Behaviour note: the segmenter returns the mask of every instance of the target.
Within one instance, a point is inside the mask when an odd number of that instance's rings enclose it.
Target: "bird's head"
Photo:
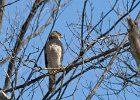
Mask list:
[[[61,33],[60,33],[57,31],[53,31],[50,36],[49,39],[59,39],[59,41],[62,37]]]

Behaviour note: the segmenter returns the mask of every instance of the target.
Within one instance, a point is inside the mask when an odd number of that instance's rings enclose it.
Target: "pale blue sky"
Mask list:
[[[62,33],[63,37],[65,35],[68,43],[74,38],[72,34],[67,26],[67,24],[75,23],[75,24],[79,22],[79,18],[82,13],[81,13],[83,6],[83,4],[84,0],[72,0],[72,1],[60,15],[54,27],[54,30],[57,30]],[[13,19],[10,23],[12,24],[16,17],[15,27],[19,27],[19,23],[21,25],[24,21],[30,10],[30,7],[29,7],[31,4],[30,0],[22,0],[20,1],[7,7],[5,11],[5,16],[3,20],[3,29],[2,31],[4,34],[6,29],[7,31],[7,28],[10,32],[10,29],[8,29],[9,24],[8,18]],[[86,84],[87,80],[94,81],[94,83],[92,83],[92,86],[94,86],[98,79],[98,78],[93,75],[94,71],[90,71],[88,72],[82,76],[78,87],[79,90],[77,90],[74,96],[74,100],[84,100],[85,98],[84,94],[83,96],[83,90],[87,96],[88,92],[90,91],[85,88],[82,87],[87,85]],[[100,14],[103,12],[105,13],[109,11],[111,7],[110,3],[109,5],[109,0],[90,0],[90,2],[93,1],[94,10],[92,15],[93,17],[92,25],[94,25],[98,22],[100,18]],[[46,29],[39,37],[35,38],[31,41],[30,42],[29,47],[26,52],[27,53],[29,53],[35,50],[35,48],[33,48],[34,45],[40,49],[41,49],[44,44],[46,40],[51,27],[52,26],[50,26],[46,28]],[[104,23],[107,23],[107,25],[104,24],[103,28],[103,32],[106,32],[108,28],[108,21],[110,20],[111,23],[114,23],[118,18],[118,16],[113,12],[105,19]],[[73,58],[68,51],[64,54],[64,58],[63,65],[65,65],[65,66],[73,60]],[[78,80],[74,80],[74,81],[70,83],[69,87],[65,95],[66,96],[70,94],[75,86],[75,84],[77,81]],[[126,92],[126,97],[128,98],[130,98],[126,100],[139,100],[133,94]],[[4,77],[3,76],[5,72],[4,73],[3,67],[6,71],[8,63],[5,63],[0,69],[0,77]],[[41,90],[39,89],[37,89],[35,95],[36,93],[34,100],[41,100],[42,96],[40,92],[37,92]],[[38,63],[39,66],[45,67],[44,62],[44,56],[43,53]],[[140,5],[130,14],[132,18],[135,18],[138,11],[139,11]],[[42,20],[46,20],[48,17],[47,13],[45,10],[50,8],[46,6],[46,7],[43,14],[42,15]],[[29,72],[29,70],[27,70],[23,72],[22,67],[19,71],[20,75],[26,74],[24,76],[28,74]],[[118,99],[117,96],[110,96],[110,98],[109,100],[124,100],[125,98],[119,99],[121,98]],[[121,0],[119,0],[119,3],[117,4],[120,10],[124,11],[123,8]],[[70,46],[76,50],[76,49],[74,45],[78,45],[79,43],[78,41],[74,40],[73,41],[75,42],[72,42],[76,44],[72,44]],[[44,89],[42,90],[47,91],[46,86],[47,81],[47,77],[45,80],[46,82],[42,83]],[[103,93],[107,92],[105,91],[99,87],[97,94]],[[89,3],[88,1],[87,14],[88,15],[90,16],[90,10]],[[3,87],[4,78],[2,78],[0,81],[0,87]],[[29,100],[27,94],[26,94],[24,95],[23,96],[24,100]],[[126,32],[126,28],[122,25],[121,26],[122,31],[125,32]],[[107,96],[103,96],[102,100],[108,100],[108,97]],[[2,34],[1,33],[0,39],[4,39],[2,38],[6,35]],[[71,74],[71,73],[66,76],[65,80],[67,80]],[[68,98],[62,100],[72,100],[72,97]],[[65,47],[65,42],[64,37],[62,40],[62,41]],[[92,100],[97,100],[99,99],[95,96]],[[31,57],[36,58],[37,58],[38,55],[34,55]],[[124,96],[123,91],[121,94],[122,98]],[[4,53],[0,55],[5,57],[5,53]],[[115,0],[110,0],[112,3],[113,4]],[[9,2],[13,1],[15,0],[6,0]],[[103,72],[98,72],[98,70],[95,71],[99,73],[100,74]],[[119,24],[117,27],[118,29],[120,26]],[[114,79],[110,80],[112,81],[116,80]],[[39,75],[38,74],[34,75],[35,76]],[[22,82],[23,82],[23,80],[19,80]],[[66,50],[66,47],[63,48]],[[18,34],[18,30],[14,30],[17,31]],[[112,33],[115,31],[111,31]],[[116,88],[117,90],[117,87],[113,87]],[[79,30],[78,30],[79,32],[81,31]],[[3,51],[4,50],[0,51],[3,52]],[[124,13],[123,11],[122,14]],[[29,32],[30,34],[30,29]],[[16,15],[17,13],[17,17]]]

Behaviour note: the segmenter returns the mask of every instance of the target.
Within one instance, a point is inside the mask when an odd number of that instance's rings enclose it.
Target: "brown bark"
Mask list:
[[[30,23],[32,20],[37,11],[38,7],[44,2],[42,1],[38,2],[40,1],[36,0],[33,5],[32,9],[25,22],[22,26],[16,42],[12,53],[12,58],[9,63],[8,68],[7,74],[8,74],[6,77],[5,82],[4,89],[8,89],[8,88],[10,84],[10,78],[11,80],[13,69],[14,71],[15,58],[19,51],[21,46],[22,46],[22,42],[25,34],[30,24]]]
[[[5,5],[5,0],[0,0],[0,30],[1,32],[2,22],[4,11],[4,7],[1,7]]]
[[[137,64],[139,71],[140,69],[140,33],[138,25],[138,23],[130,18],[131,19],[126,20],[128,21],[129,30],[128,31],[129,34],[128,37],[130,44],[131,52]]]
[[[0,91],[0,100],[9,100],[11,99],[7,96],[8,95],[1,90]]]

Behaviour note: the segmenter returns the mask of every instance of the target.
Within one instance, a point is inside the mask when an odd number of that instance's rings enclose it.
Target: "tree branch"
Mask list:
[[[1,7],[4,5],[5,5],[5,0],[0,0],[0,31],[1,33],[2,21],[4,12],[4,8]]]
[[[107,66],[105,70],[97,82],[95,86],[91,91],[86,98],[86,100],[91,100],[91,99],[95,94],[97,90],[101,84],[107,74],[110,70],[113,63],[118,54],[118,53],[124,45],[127,39],[127,34],[124,39],[120,45],[117,49],[114,55]]]
[[[44,1],[44,0],[43,1],[41,0],[42,1],[36,0],[34,3],[29,15],[28,16],[25,22],[22,26],[17,39],[12,53],[12,58],[9,63],[8,68],[8,72],[7,70],[8,76],[6,76],[5,82],[4,89],[8,89],[8,88],[10,84],[10,78],[12,77],[12,73],[14,69],[15,59],[15,58],[19,51],[22,43],[22,41],[27,30],[33,18],[37,11],[37,10],[39,7]]]

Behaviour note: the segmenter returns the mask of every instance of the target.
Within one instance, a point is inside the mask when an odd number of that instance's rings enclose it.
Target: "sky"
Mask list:
[[[53,30],[56,30],[62,33],[62,34],[66,39],[68,43],[73,42],[69,45],[72,47],[77,51],[78,50],[75,46],[79,44],[79,41],[75,40],[72,33],[69,29],[68,24],[80,24],[79,18],[80,18],[83,6],[84,0],[72,0],[66,8],[61,13],[55,25]],[[19,30],[13,30],[8,28],[9,25],[14,23],[15,27],[19,28],[25,20],[30,10],[30,6],[33,3],[29,0],[20,0],[20,1],[7,7],[5,11],[5,15],[4,15],[2,31],[3,33],[7,30],[12,32],[13,31],[18,33]],[[106,13],[110,10],[111,6],[109,0],[89,0],[90,2],[93,1],[93,10],[94,8],[92,15],[90,12],[89,2],[88,1],[87,11],[87,15],[93,17],[92,25],[94,25],[98,22],[100,18],[100,14],[103,12]],[[88,80],[96,82],[91,84],[95,86],[95,84],[98,79],[99,78],[92,76],[94,75],[93,73],[94,71],[89,71],[89,72],[83,75],[80,80],[79,87],[78,85],[79,90],[77,91],[76,92],[74,96],[74,100],[84,100],[85,96],[83,94],[83,90],[86,95],[90,92],[85,88],[82,87],[86,85],[87,80]],[[41,35],[36,38],[32,39],[32,41],[30,41],[30,45],[26,52],[27,54],[33,51],[37,48],[41,49],[43,45],[44,45],[50,31],[51,27],[52,26],[48,26],[43,32]],[[63,37],[62,42],[64,46],[64,50],[67,52],[64,54],[64,58],[63,65],[65,66],[69,64],[73,59],[76,55],[73,54],[71,55],[72,52],[67,51],[65,40]],[[111,13],[106,19],[105,21],[107,25],[105,23],[102,30],[103,32],[107,31],[108,27],[108,22],[110,19],[110,23],[114,23],[118,18],[115,13]],[[8,63],[5,63],[0,69],[0,77],[2,77],[0,81],[0,88],[3,87],[4,78],[3,78],[4,73],[5,73],[3,69],[7,70],[7,67],[3,67],[8,65]],[[42,21],[41,19],[40,24],[41,24],[45,23],[43,21],[47,19],[48,17],[47,13],[50,11],[46,12],[46,9],[50,9],[51,6],[48,4],[44,10],[42,16],[41,14]],[[71,91],[75,86],[75,82],[76,84],[77,80],[74,80],[70,85],[65,95],[69,95],[69,93],[73,92]],[[40,66],[45,67],[44,60],[44,55],[42,54],[40,59],[38,63]],[[140,5],[129,15],[133,18],[135,18],[137,13],[139,10]],[[129,95],[126,94],[127,98],[130,98],[127,100],[139,100],[132,94],[128,93]],[[30,72],[27,69],[25,72],[21,71],[25,68],[20,68],[19,73],[20,73],[19,77],[23,75],[27,76],[25,75]],[[122,14],[124,14],[121,0],[119,0],[118,6],[117,6],[120,11],[122,10]],[[40,98],[41,93],[37,92],[35,97],[34,100],[41,100],[41,96]],[[109,100],[121,100],[119,97],[119,99],[115,96],[111,96]],[[96,94],[103,92],[104,92],[100,86]],[[103,96],[102,100],[108,100],[108,96]],[[27,98],[27,94],[23,95],[23,97],[27,100],[31,100]],[[5,35],[1,33],[0,39],[2,40]],[[5,52],[3,52],[3,50],[0,51],[4,53],[0,55],[0,56],[4,57],[5,56]],[[126,27],[125,29],[122,25],[121,28],[125,33],[126,31]],[[67,75],[65,79],[67,80],[71,74],[71,73]],[[96,100],[100,99],[95,96],[92,100]],[[72,100],[72,97],[68,98],[62,100]],[[38,54],[31,57],[36,58],[37,58]],[[7,0],[7,2],[11,2],[15,0],[13,0]],[[112,4],[113,4],[115,0],[110,0]],[[39,76],[38,72],[34,77]],[[101,75],[103,73],[96,71],[97,72]],[[29,32],[27,31],[28,34],[32,30],[29,30]],[[10,21],[6,19],[11,19],[11,21]],[[23,82],[23,79],[19,81]],[[14,22],[15,18],[17,20]],[[80,29],[77,31],[80,32]],[[47,81],[47,78],[44,80]],[[42,85],[45,86],[45,83]],[[119,25],[116,27],[120,27]],[[121,99],[124,100],[124,98]],[[31,29],[32,27],[29,28]],[[14,46],[14,41],[13,44]]]

